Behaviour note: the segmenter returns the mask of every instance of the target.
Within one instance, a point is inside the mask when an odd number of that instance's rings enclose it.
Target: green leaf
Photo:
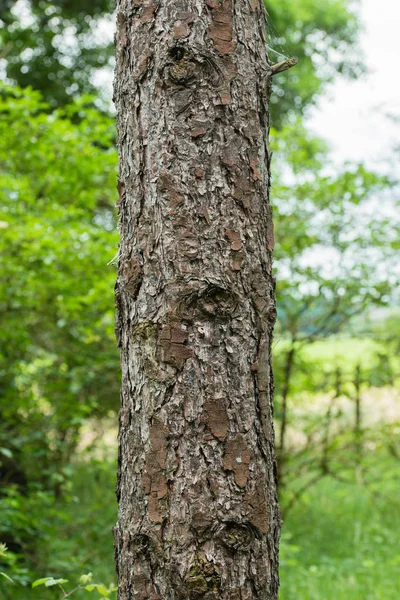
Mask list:
[[[85,585],[84,589],[91,592],[91,591],[95,590],[101,594],[103,596],[108,597],[111,591],[115,591],[115,587],[110,590],[106,588],[104,584],[91,584],[86,586]]]
[[[43,585],[49,580],[54,578],[48,577],[44,578],[42,578],[34,581],[32,584],[32,588],[35,588],[41,585]]]
[[[69,581],[65,579],[57,579],[49,578],[51,579],[44,584],[46,585],[44,586],[49,587],[66,583]]]
[[[45,585],[47,587],[51,587],[56,585],[63,584],[68,582],[68,580],[64,579],[55,579],[52,577],[47,577],[36,580],[32,584],[32,589],[41,585]]]
[[[363,566],[368,569],[373,568],[375,564],[373,561],[369,560],[364,560],[362,563]]]
[[[101,595],[109,597],[109,590],[102,584],[100,584],[96,586],[96,589]]]
[[[2,576],[12,583],[14,583],[14,582],[6,573],[2,572],[0,572],[1,577]]]
[[[0,447],[0,454],[8,458],[12,458],[13,454],[12,453],[8,448]]]

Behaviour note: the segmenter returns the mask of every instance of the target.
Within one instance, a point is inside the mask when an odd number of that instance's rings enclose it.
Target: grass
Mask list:
[[[356,485],[344,485],[329,478],[319,481],[293,510],[284,523],[281,550],[281,585],[280,600],[398,600],[400,585],[400,548],[398,534],[398,491],[395,477],[378,484],[377,489]],[[400,472],[399,465],[395,463],[393,474],[397,471],[397,482]],[[382,461],[381,467],[385,469],[390,466]]]

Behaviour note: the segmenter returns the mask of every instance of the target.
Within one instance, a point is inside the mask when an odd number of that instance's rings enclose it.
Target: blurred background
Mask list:
[[[271,62],[298,56],[299,66],[274,78],[271,141],[274,150],[272,199],[276,236],[275,262],[278,316],[274,345],[276,437],[283,525],[281,560],[281,600],[397,600],[400,586],[399,512],[400,430],[399,184],[396,168],[400,147],[400,94],[396,57],[400,5],[394,0],[268,0],[268,51]],[[114,4],[111,0],[0,0],[0,232],[1,266],[0,319],[0,599],[64,599],[75,586],[74,598],[115,597],[112,528],[116,520],[116,418],[119,400],[119,359],[113,333],[115,262],[118,244],[116,197],[116,158],[112,94]],[[50,578],[31,590],[32,581]],[[79,577],[92,571],[93,581]]]

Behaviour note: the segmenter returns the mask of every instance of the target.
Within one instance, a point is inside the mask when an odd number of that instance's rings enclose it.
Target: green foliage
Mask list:
[[[372,342],[373,353],[361,352],[365,342],[352,341],[358,345],[357,351],[342,344],[337,357],[331,348],[326,352],[321,341],[348,330],[356,316],[391,303],[396,295],[398,268],[394,244],[399,230],[397,202],[392,191],[395,183],[370,171],[362,165],[346,165],[341,169],[333,169],[324,143],[309,134],[299,120],[286,126],[279,132],[272,131],[275,154],[275,166],[272,196],[276,237],[275,264],[277,275],[277,297],[278,319],[275,331],[274,361],[278,467],[281,490],[295,479],[300,478],[310,462],[318,468],[311,482],[331,471],[334,461],[338,472],[341,466],[340,455],[346,456],[348,443],[354,450],[350,458],[353,464],[359,459],[359,441],[348,437],[352,427],[348,419],[341,423],[341,416],[332,399],[344,393],[353,399],[359,392],[360,386],[393,386],[399,374],[399,363],[394,359],[393,344]],[[308,411],[308,418],[299,421],[298,406],[306,401],[309,408],[322,394],[331,394],[332,400],[322,412]],[[307,440],[304,447],[297,448],[288,438],[295,422],[296,436]],[[301,483],[293,494],[291,505],[303,493]],[[363,379],[356,383],[356,367],[360,369]],[[332,427],[336,435],[330,435]],[[366,334],[371,336],[371,327]]]
[[[66,579],[56,579],[52,577],[47,577],[36,580],[32,584],[32,589],[43,585],[48,588],[58,586],[62,593],[60,600],[64,600],[65,598],[70,597],[80,591],[84,591],[91,592],[95,591],[99,593],[101,598],[109,598],[111,594],[117,590],[116,586],[111,585],[107,587],[103,584],[92,583],[92,573],[84,574],[80,577],[77,585],[72,589],[67,592],[64,588],[64,584],[70,582]]]
[[[344,383],[345,391],[354,380],[354,372],[359,364],[362,368],[362,384],[366,387],[377,388],[394,385],[400,376],[400,364],[398,355],[386,347],[385,343],[378,339],[350,337],[344,334],[337,336],[330,336],[315,342],[304,343],[294,342],[295,349],[294,366],[290,380],[290,387],[291,401],[295,407],[305,403],[311,405],[314,398],[332,391],[334,387],[336,370],[340,369]],[[291,345],[284,337],[276,341],[273,357],[276,376],[276,393],[278,400],[282,392],[282,386],[284,379],[285,362]],[[277,406],[277,413],[278,419],[280,406],[278,401]]]
[[[0,90],[0,219],[2,230],[0,245],[4,286],[0,296],[0,309],[5,326],[1,330],[0,374],[5,395],[1,404],[0,444],[11,453],[0,460],[11,460],[18,454],[18,464],[30,472],[30,478],[41,478],[46,468],[54,470],[54,460],[60,469],[76,443],[80,424],[93,412],[104,414],[116,405],[117,385],[114,374],[118,365],[113,333],[113,269],[107,264],[115,253],[117,244],[113,207],[115,183],[116,155],[113,145],[114,128],[112,121],[103,117],[92,107],[90,99],[85,98],[63,110],[50,111],[37,93],[4,86]],[[42,460],[51,446],[46,465]],[[38,454],[43,458],[37,464]]]
[[[283,375],[284,380],[277,383],[278,401],[276,406],[280,500],[284,516],[290,513],[316,483],[327,476],[335,478],[344,485],[364,484],[373,492],[375,479],[379,489],[379,481],[395,479],[399,473],[398,467],[381,473],[372,460],[371,449],[382,454],[389,454],[399,460],[400,452],[397,442],[399,422],[396,387],[399,383],[400,367],[398,356],[394,356],[379,340],[350,338],[342,336],[311,343],[295,343],[290,347],[283,342],[279,352],[274,353],[275,371]],[[291,372],[287,372],[288,347],[294,351]]]
[[[396,218],[396,200],[387,194],[393,185],[391,181],[367,170],[363,165],[345,166],[339,173],[331,168],[327,148],[322,141],[308,134],[299,120],[293,125],[287,125],[278,133],[272,131],[276,165],[272,196],[276,240],[275,265],[277,276],[277,297],[278,319],[275,332],[274,365],[276,388],[276,414],[279,421],[290,422],[291,401],[296,397],[330,391],[334,385],[335,370],[343,361],[354,369],[354,361],[349,360],[349,352],[343,352],[343,359],[332,366],[333,353],[320,355],[316,343],[346,330],[356,315],[365,313],[374,307],[388,305],[393,299],[397,285],[397,267],[395,254],[388,246],[388,240],[393,239]],[[371,373],[366,374],[366,356],[361,366],[370,385],[380,386],[394,383],[393,360],[387,357],[386,346],[376,346]],[[388,207],[377,214],[376,208],[383,196]],[[284,428],[278,450],[284,461]]]
[[[110,35],[105,35],[107,29],[103,21],[111,21],[111,13],[115,4],[109,0],[64,0],[60,1],[30,0],[22,4],[14,0],[2,0],[1,22],[2,26],[0,35],[1,45],[4,49],[2,57],[6,64],[7,77],[22,86],[30,86],[42,92],[46,98],[53,106],[69,103],[73,95],[96,92],[92,77],[95,72],[105,68],[110,69],[112,64],[113,48]],[[104,33],[97,33],[101,27]]]
[[[31,584],[32,590],[41,586],[48,588],[56,588],[61,591],[62,596],[59,596],[59,600],[63,600],[74,595],[75,597],[82,596],[82,592],[86,596],[85,592],[91,592],[95,591],[100,595],[96,598],[115,598],[114,592],[117,592],[117,587],[112,584],[108,586],[102,583],[93,583],[92,580],[93,576],[91,572],[80,576],[76,585],[73,588],[69,589],[64,585],[69,583],[69,580],[64,578],[44,577],[36,580]],[[0,544],[0,558],[7,557],[7,549],[4,544]],[[0,576],[4,577],[9,583],[16,583],[6,574],[0,571]],[[14,588],[13,593],[14,597],[18,596],[18,591]]]
[[[36,565],[35,572],[42,574],[47,572],[54,573],[75,581],[83,571],[92,571],[100,581],[112,581],[115,577],[113,561],[113,544],[112,529],[117,519],[117,505],[114,491],[116,475],[116,448],[107,446],[97,459],[92,456],[100,451],[98,443],[95,448],[91,447],[81,453],[74,463],[69,482],[68,492],[58,500],[56,506],[57,510],[52,522],[53,534],[50,540],[39,540],[37,554],[40,559],[40,564]]]
[[[14,585],[8,580],[0,578],[0,597],[5,600],[61,600],[59,587],[54,583],[46,587],[45,582],[59,579],[68,580],[68,585],[62,584],[67,594],[74,590],[73,595],[76,600],[105,597],[115,598],[115,584],[102,584],[97,581],[111,582],[116,579],[112,558],[113,552],[112,527],[116,520],[116,504],[114,489],[116,465],[115,448],[106,447],[103,451],[97,443],[96,450],[92,447],[80,453],[80,461],[72,466],[67,489],[62,497],[56,498],[50,503],[37,497],[36,503],[22,496],[14,506],[14,520],[21,519],[21,513],[26,512],[26,523],[22,523],[22,534],[25,527],[39,525],[41,529],[35,529],[36,544],[26,543],[18,555],[8,550],[4,556],[0,553],[0,570],[13,580]],[[5,502],[0,505],[0,511],[5,520],[12,521],[4,512]],[[93,582],[90,575],[81,576],[82,572],[96,572],[96,577]],[[100,453],[103,458],[94,458],[93,453]],[[42,584],[31,585],[38,579],[42,580]],[[56,574],[52,577],[43,577],[44,574]],[[109,459],[104,458],[105,453],[113,458]],[[16,532],[16,524],[12,530]]]
[[[3,489],[0,498],[0,511],[1,515],[0,526],[0,539],[7,544],[8,552],[0,560],[4,562],[7,567],[7,571],[14,581],[24,585],[28,583],[31,575],[31,571],[34,561],[34,553],[38,540],[48,543],[54,532],[52,524],[55,514],[55,497],[51,492],[45,491],[36,484],[30,483],[22,494],[16,485],[9,485]]]
[[[2,543],[0,543],[0,559],[1,563],[10,563],[9,556],[8,558],[7,549],[8,551],[6,544]],[[6,573],[2,571],[0,571],[0,578],[3,578],[12,583],[13,583],[13,579]]]
[[[30,565],[38,539],[47,540],[49,522],[56,497],[67,490],[70,473],[69,461],[79,440],[81,426],[91,416],[104,416],[116,408],[118,400],[118,358],[113,332],[114,314],[113,289],[115,275],[113,267],[107,265],[116,253],[117,239],[113,204],[116,176],[116,157],[113,121],[99,114],[88,96],[65,108],[52,111],[37,92],[2,85],[0,89],[0,245],[3,284],[0,294],[0,310],[3,326],[0,332],[0,452],[1,508],[0,537],[17,557],[22,552]],[[14,575],[22,581],[27,573],[16,558]]]

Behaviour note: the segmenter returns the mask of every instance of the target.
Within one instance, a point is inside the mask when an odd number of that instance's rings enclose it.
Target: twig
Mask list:
[[[273,65],[271,65],[270,70],[271,77],[278,73],[283,72],[297,65],[299,61],[295,58],[290,58]]]

